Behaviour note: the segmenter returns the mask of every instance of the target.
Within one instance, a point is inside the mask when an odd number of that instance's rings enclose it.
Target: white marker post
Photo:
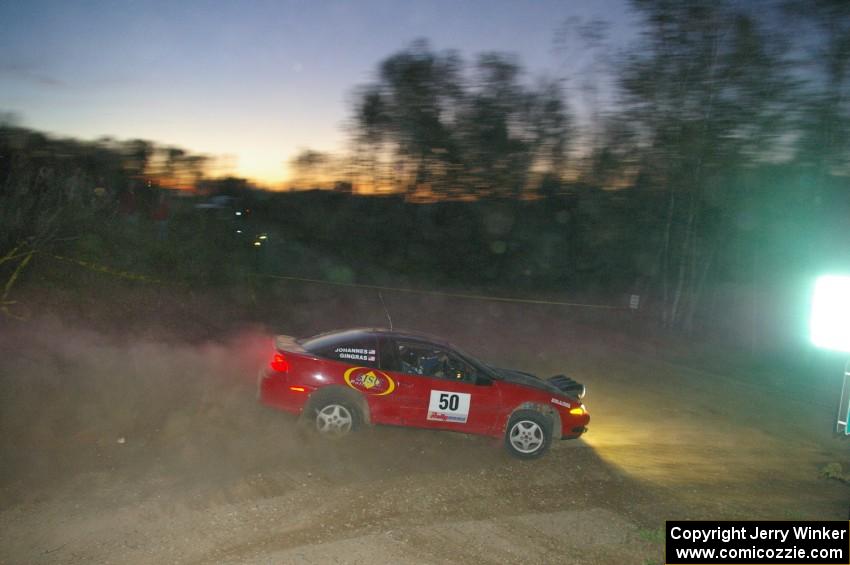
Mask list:
[[[850,379],[850,360],[845,366],[844,378],[839,406],[839,412],[836,427],[836,433],[842,433],[845,435],[850,435],[850,388],[847,383]]]

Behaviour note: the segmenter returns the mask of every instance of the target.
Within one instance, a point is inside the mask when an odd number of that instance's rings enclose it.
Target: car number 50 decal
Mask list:
[[[466,423],[468,417],[471,395],[467,393],[460,393],[436,390],[431,390],[427,419],[428,420],[461,423]]]

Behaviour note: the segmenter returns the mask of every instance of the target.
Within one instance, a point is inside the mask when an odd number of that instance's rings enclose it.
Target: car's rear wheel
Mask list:
[[[506,430],[505,441],[505,447],[511,455],[521,459],[533,459],[541,456],[549,449],[551,442],[551,421],[545,415],[533,410],[519,410],[511,416]]]
[[[341,438],[358,429],[362,420],[360,413],[356,406],[342,395],[330,394],[317,399],[306,408],[302,418],[309,428],[323,437],[332,438]]]

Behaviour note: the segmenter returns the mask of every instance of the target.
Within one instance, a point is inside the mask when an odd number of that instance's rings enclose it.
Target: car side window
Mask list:
[[[447,373],[447,378],[455,380],[460,380],[471,383],[477,383],[479,379],[479,374],[477,370],[467,362],[455,355],[451,354],[448,358]]]
[[[379,340],[379,353],[378,358],[379,364],[379,368],[386,370],[399,372],[401,369],[396,354],[396,343],[392,339],[385,337],[381,337]]]
[[[378,365],[377,360],[378,355],[377,340],[373,338],[366,338],[332,345],[316,352],[316,354],[322,357],[345,363],[377,368]]]
[[[397,370],[402,373],[469,382],[474,382],[477,377],[475,369],[452,352],[443,348],[422,342],[406,341],[400,340],[396,342],[395,353]]]

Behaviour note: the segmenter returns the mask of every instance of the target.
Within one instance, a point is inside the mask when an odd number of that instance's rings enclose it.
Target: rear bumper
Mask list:
[[[259,372],[257,380],[257,398],[259,402],[268,406],[289,412],[295,414],[300,414],[306,401],[307,396],[302,392],[296,392],[290,389],[288,379],[286,374],[264,369]]]

